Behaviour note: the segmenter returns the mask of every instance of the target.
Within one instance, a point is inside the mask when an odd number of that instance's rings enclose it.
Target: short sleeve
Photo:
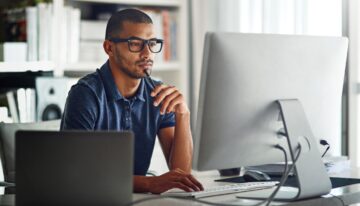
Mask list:
[[[72,87],[68,95],[66,102],[63,116],[61,122],[61,130],[93,130],[96,122],[98,110],[98,101],[96,96],[94,92],[88,87],[84,85],[78,84]]]
[[[160,129],[168,127],[171,127],[175,126],[175,115],[172,111],[171,113],[167,113],[163,115],[161,115],[161,122],[159,128]]]

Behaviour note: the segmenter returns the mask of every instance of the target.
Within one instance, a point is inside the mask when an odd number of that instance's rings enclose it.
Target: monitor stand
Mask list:
[[[329,193],[331,189],[331,182],[321,158],[320,152],[318,151],[317,142],[314,137],[302,106],[299,100],[295,99],[291,99],[287,100],[278,100],[277,102],[280,108],[280,113],[283,121],[285,133],[287,140],[291,159],[293,163],[296,156],[299,143],[301,146],[301,150],[300,155],[294,166],[295,177],[298,183],[298,188],[294,188],[284,187],[279,190],[278,195],[275,196],[275,200],[282,200],[289,201],[314,197],[317,197]],[[246,197],[247,193],[237,195],[238,197],[247,198],[259,198],[261,199],[268,198],[272,190],[257,191],[252,193]]]

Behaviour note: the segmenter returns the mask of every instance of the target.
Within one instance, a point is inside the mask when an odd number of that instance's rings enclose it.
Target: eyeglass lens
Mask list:
[[[143,49],[145,45],[145,41],[144,40],[132,39],[130,40],[129,41],[129,47],[130,51],[135,52],[139,52]],[[162,47],[162,42],[157,42],[157,40],[150,40],[146,42],[151,52],[155,53],[160,52],[160,51]]]

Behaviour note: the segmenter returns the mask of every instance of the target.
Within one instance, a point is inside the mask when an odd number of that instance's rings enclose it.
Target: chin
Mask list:
[[[146,74],[141,73],[137,73],[133,75],[132,74],[133,78],[140,79],[147,77],[146,76]]]

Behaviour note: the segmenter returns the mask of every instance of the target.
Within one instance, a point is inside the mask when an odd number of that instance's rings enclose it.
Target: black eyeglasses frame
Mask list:
[[[128,44],[128,48],[130,52],[132,52],[136,53],[140,52],[144,49],[145,45],[147,45],[149,49],[152,53],[157,53],[161,52],[163,46],[164,40],[162,39],[153,38],[149,39],[144,39],[137,37],[131,37],[127,38],[109,38],[108,40],[114,43],[120,43],[127,42]],[[131,50],[130,46],[131,40],[139,40],[143,41],[143,43],[141,49],[138,51]],[[149,43],[152,41],[156,41],[157,44],[160,44],[160,48],[159,51],[153,51],[150,46]]]

